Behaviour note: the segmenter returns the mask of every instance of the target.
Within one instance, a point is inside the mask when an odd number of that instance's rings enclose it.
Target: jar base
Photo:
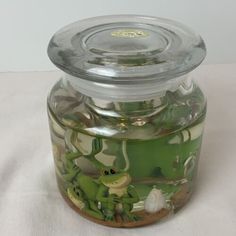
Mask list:
[[[142,220],[134,221],[124,222],[120,216],[118,215],[115,216],[115,221],[106,221],[97,219],[89,215],[75,206],[73,202],[69,199],[65,193],[59,188],[61,194],[63,198],[69,206],[83,217],[95,223],[110,227],[121,228],[130,228],[143,226],[155,223],[167,217],[172,213],[171,209],[162,209],[156,213],[148,213],[143,210],[138,212],[133,213],[138,217],[140,217],[144,218]]]
[[[164,208],[159,211],[155,213],[148,213],[143,210],[142,211],[134,212],[134,215],[143,219],[141,220],[125,222],[121,220],[123,219],[118,215],[115,216],[115,221],[108,221],[96,219],[77,207],[75,205],[70,199],[65,192],[61,189],[59,184],[58,183],[58,188],[63,198],[69,206],[81,216],[85,218],[86,219],[98,224],[110,227],[119,228],[130,228],[139,227],[152,224],[157,223],[168,218],[172,216],[184,207],[186,203],[191,199],[192,193],[188,191],[187,185],[180,191],[175,194],[171,200],[175,205],[174,209],[171,208],[167,209]]]

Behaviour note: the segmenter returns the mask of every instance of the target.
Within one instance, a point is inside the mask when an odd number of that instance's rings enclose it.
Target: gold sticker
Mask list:
[[[134,38],[147,37],[149,34],[146,32],[141,30],[133,29],[122,29],[120,30],[114,31],[110,34],[114,37],[129,38]]]

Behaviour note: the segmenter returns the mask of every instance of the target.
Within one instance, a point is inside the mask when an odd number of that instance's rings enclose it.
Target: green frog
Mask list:
[[[131,213],[133,208],[133,204],[139,201],[139,197],[134,188],[130,183],[131,179],[130,175],[126,172],[121,171],[117,171],[113,168],[106,167],[102,172],[102,175],[96,180],[88,176],[82,174],[78,174],[72,185],[67,189],[68,196],[77,207],[92,216],[98,219],[110,221],[114,221],[115,214],[120,214],[123,220],[133,221],[137,220],[137,216]],[[101,204],[99,208],[99,203]]]
[[[84,155],[79,152],[72,153],[68,152],[65,157],[66,161],[67,173],[62,176],[69,184],[67,191],[68,196],[73,203],[80,209],[92,216],[98,219],[103,220],[111,221],[115,220],[115,215],[117,214],[121,215],[123,220],[134,221],[138,217],[131,213],[133,208],[133,204],[139,201],[138,194],[132,185],[130,185],[131,177],[127,171],[117,170],[112,166],[108,167],[97,161],[95,155],[101,151],[102,145],[99,139],[95,139],[92,144],[92,152],[88,155]],[[75,163],[75,159],[83,156],[92,162],[100,171],[100,176],[96,179],[93,178],[82,173],[79,167]]]
[[[102,170],[102,175],[98,178],[101,184],[98,190],[97,196],[96,197],[99,202],[101,202],[101,208],[105,216],[105,220],[113,220],[116,213],[121,215],[123,220],[134,221],[132,220],[137,220],[137,216],[131,213],[133,208],[133,204],[139,201],[138,195],[136,191],[132,185],[130,185],[131,179],[130,175],[127,172],[119,170],[119,172],[112,167],[107,167]]]

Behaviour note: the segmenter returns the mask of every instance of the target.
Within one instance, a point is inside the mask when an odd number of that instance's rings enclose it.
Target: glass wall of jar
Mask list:
[[[192,80],[190,72],[201,63],[205,56],[206,52],[204,43],[201,38],[182,24],[165,19],[140,16],[121,15],[92,18],[72,24],[60,30],[54,35],[49,44],[48,53],[50,58],[55,65],[64,71],[62,77],[51,90],[48,99],[48,111],[56,173],[59,188],[63,196],[69,204],[83,216],[95,222],[109,226],[120,227],[132,227],[153,223],[177,211],[187,202],[193,190],[201,144],[204,120],[206,112],[206,100],[201,90]]]

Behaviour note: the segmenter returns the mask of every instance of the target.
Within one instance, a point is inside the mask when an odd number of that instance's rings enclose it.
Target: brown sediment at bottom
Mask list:
[[[180,210],[190,199],[192,194],[192,191],[189,185],[187,183],[185,184],[181,187],[181,190],[174,194],[171,198],[172,205],[174,206],[174,212],[176,212]]]
[[[122,221],[122,218],[118,215],[115,216],[115,221],[110,221],[100,220],[93,217],[92,217],[82,210],[75,206],[73,202],[68,198],[67,194],[63,189],[60,184],[61,183],[58,183],[58,187],[62,196],[71,208],[75,210],[78,213],[85,218],[96,223],[107,226],[112,227],[118,227],[129,228],[143,226],[155,223],[166,218],[170,215],[177,212],[178,211],[188,202],[192,195],[192,189],[188,183],[184,184],[181,188],[181,190],[177,192],[172,196],[170,200],[171,200],[172,209],[162,209],[156,213],[148,213],[144,210],[135,212],[132,213],[140,217],[140,220],[136,221],[132,221],[126,222]]]
[[[103,225],[111,227],[120,227],[127,228],[138,227],[150,224],[152,224],[168,216],[171,212],[171,210],[167,209],[162,209],[156,213],[148,213],[143,210],[141,211],[134,212],[132,213],[140,217],[140,220],[134,221],[124,222],[118,214],[115,218],[115,221],[106,221],[97,219],[89,215],[75,206],[73,203],[59,187],[61,194],[70,207],[82,216],[87,219],[93,222]]]

